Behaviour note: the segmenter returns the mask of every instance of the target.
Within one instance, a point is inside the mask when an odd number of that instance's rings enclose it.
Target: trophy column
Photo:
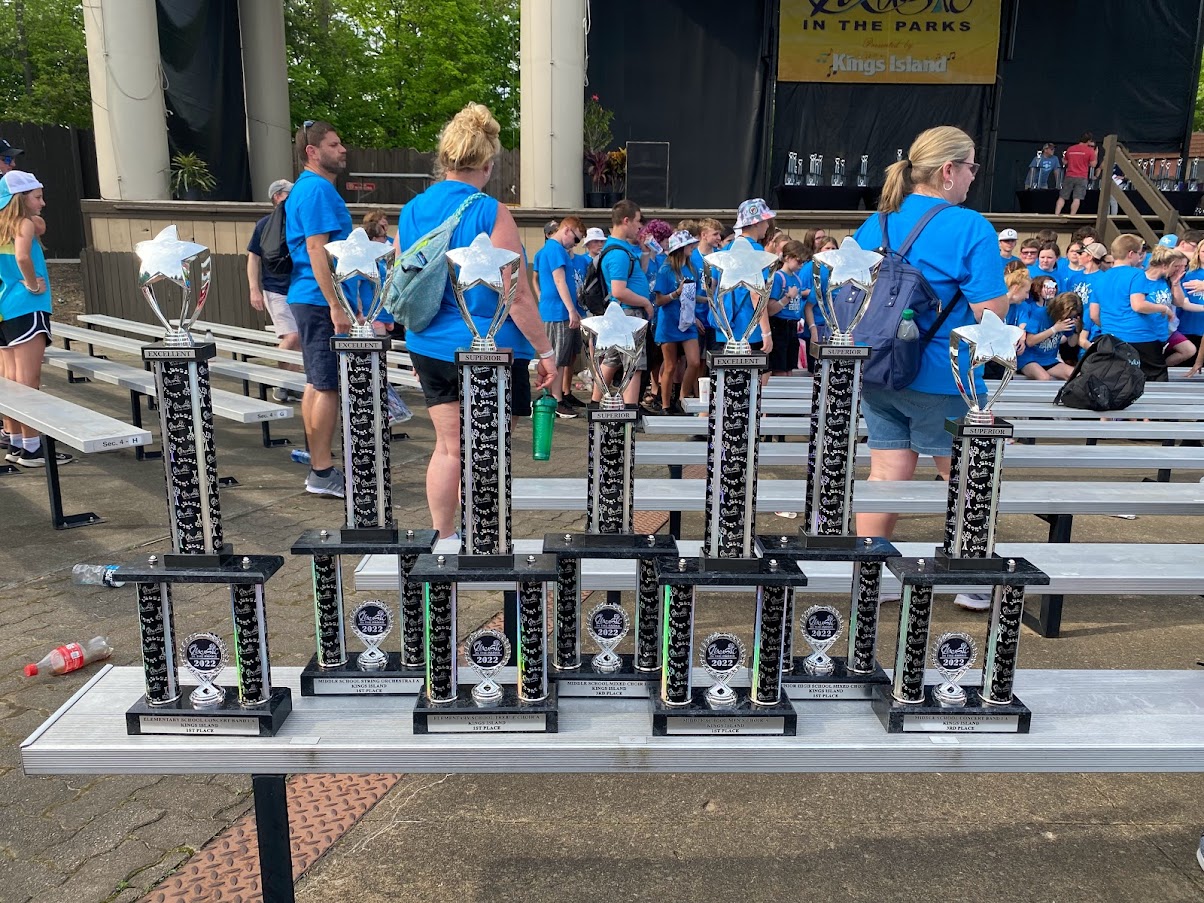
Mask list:
[[[950,340],[950,361],[956,383],[970,409],[965,416],[945,423],[953,437],[949,501],[943,542],[932,559],[897,559],[887,564],[904,585],[895,676],[891,689],[876,696],[873,706],[888,731],[964,731],[1028,733],[1032,714],[1012,692],[1026,585],[1048,585],[1049,577],[1024,559],[1003,559],[994,552],[1003,447],[1013,428],[989,410],[1015,370],[1015,346],[1023,330],[1003,324],[993,312],[986,311],[980,323],[952,329]],[[990,587],[992,598],[986,644],[987,654],[982,687],[962,687],[960,683],[977,659],[978,644],[969,633],[945,632],[931,646],[931,661],[943,680],[935,687],[924,684],[924,668],[930,645],[931,597],[934,587]],[[981,397],[973,371],[991,360],[1004,366],[1004,376],[992,397]],[[969,350],[969,379],[963,378],[962,343]]]

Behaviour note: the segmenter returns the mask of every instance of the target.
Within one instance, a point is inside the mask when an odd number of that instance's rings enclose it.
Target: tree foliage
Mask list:
[[[501,143],[510,148],[518,143],[519,0],[305,0],[288,0],[285,7],[291,115],[295,125],[309,118],[332,121],[345,143],[370,147],[411,147],[421,150],[434,149],[440,127],[470,100],[487,104],[502,125]]]
[[[82,7],[79,0],[0,0],[0,116],[8,120],[89,128],[92,122],[88,68]]]

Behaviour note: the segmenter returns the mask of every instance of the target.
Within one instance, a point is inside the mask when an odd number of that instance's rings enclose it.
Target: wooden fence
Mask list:
[[[45,216],[48,226],[43,242],[47,256],[53,258],[78,258],[85,242],[84,225],[80,204],[81,198],[98,196],[99,190],[96,168],[94,139],[92,131],[52,125],[40,125],[0,120],[0,137],[26,152],[17,158],[17,168],[33,173],[44,184]]]

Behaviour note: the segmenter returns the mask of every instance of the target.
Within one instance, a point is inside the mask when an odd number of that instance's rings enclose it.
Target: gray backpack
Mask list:
[[[476,201],[488,195],[478,192],[465,199],[455,212],[434,229],[424,235],[402,253],[395,266],[385,290],[385,309],[408,331],[420,332],[428,326],[440,308],[448,277],[446,255],[451,238],[463,215]]]

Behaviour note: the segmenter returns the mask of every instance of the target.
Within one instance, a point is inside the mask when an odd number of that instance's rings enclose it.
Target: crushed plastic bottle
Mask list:
[[[72,576],[74,583],[78,585],[101,585],[111,587],[119,587],[124,585],[124,581],[118,581],[114,579],[118,565],[114,564],[103,565],[99,564],[80,563],[73,567]]]
[[[71,643],[53,649],[37,663],[27,664],[24,669],[25,677],[30,678],[42,674],[50,674],[61,675],[79,669],[92,662],[104,660],[110,657],[114,650],[106,637],[98,636],[83,644]]]

